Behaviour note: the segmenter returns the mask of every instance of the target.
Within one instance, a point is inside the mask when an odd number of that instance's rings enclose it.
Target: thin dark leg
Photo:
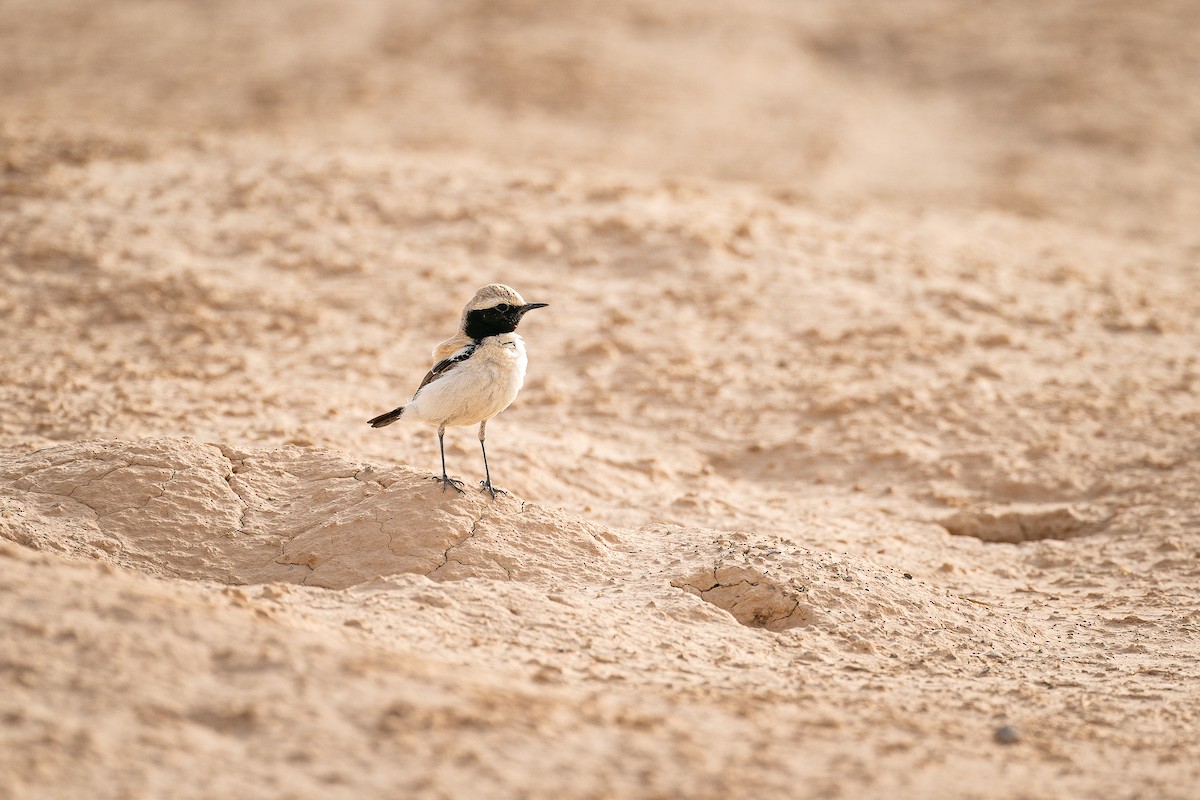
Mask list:
[[[488,465],[486,454],[486,448],[484,442],[486,421],[480,423],[479,436],[485,469],[486,480],[482,484],[482,488],[487,490],[495,500],[497,493],[504,493],[504,490],[494,487],[490,479],[490,471]]]
[[[457,481],[448,477],[446,470],[444,448],[444,426],[439,426],[438,431],[440,454],[441,452],[442,474],[441,480],[443,494],[447,486],[451,486],[460,493],[464,492],[461,481]]]
[[[490,479],[490,473],[487,462],[486,451],[482,438],[480,441],[485,469],[485,478],[484,487],[490,492],[493,499],[496,497],[496,490],[493,486]]]

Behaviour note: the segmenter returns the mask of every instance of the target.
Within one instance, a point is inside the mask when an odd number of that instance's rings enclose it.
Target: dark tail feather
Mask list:
[[[368,423],[374,428],[382,427],[390,424],[401,418],[405,407],[400,407],[369,420]]]

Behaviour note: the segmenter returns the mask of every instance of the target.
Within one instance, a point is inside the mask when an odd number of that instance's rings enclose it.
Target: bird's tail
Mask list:
[[[392,423],[401,418],[404,411],[404,407],[400,407],[369,420],[368,424],[375,428],[383,427]]]

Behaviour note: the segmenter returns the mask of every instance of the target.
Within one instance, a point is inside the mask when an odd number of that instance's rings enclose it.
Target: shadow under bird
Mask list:
[[[436,347],[433,353],[436,363],[426,375],[409,403],[367,421],[373,428],[380,428],[401,419],[412,419],[436,426],[441,454],[443,493],[448,485],[463,493],[463,483],[448,476],[445,463],[444,436],[446,427],[480,424],[478,431],[485,469],[485,480],[480,484],[494,499],[498,490],[491,482],[484,443],[486,422],[511,405],[523,384],[527,367],[527,355],[523,340],[515,331],[524,315],[530,310],[546,307],[547,303],[528,303],[512,288],[502,284],[491,284],[479,289],[463,311],[459,332]]]

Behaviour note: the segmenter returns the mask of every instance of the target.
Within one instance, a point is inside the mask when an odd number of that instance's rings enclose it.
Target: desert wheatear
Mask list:
[[[523,340],[515,331],[524,314],[533,309],[545,307],[547,303],[527,303],[513,288],[500,284],[491,284],[479,289],[463,311],[459,333],[438,345],[432,353],[436,363],[424,378],[410,402],[406,405],[369,420],[371,427],[383,427],[399,419],[414,419],[437,427],[442,465],[442,484],[462,492],[462,482],[450,478],[445,471],[444,436],[446,427],[478,424],[486,478],[481,484],[495,498],[497,490],[491,483],[484,444],[486,422],[508,407],[516,397],[523,383],[527,366],[527,356]]]

